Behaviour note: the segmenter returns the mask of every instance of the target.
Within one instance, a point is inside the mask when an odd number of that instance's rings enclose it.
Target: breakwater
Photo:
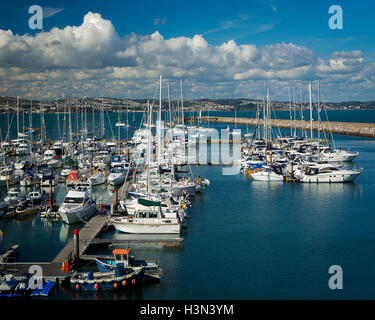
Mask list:
[[[338,134],[367,137],[375,138],[375,123],[344,122],[326,121],[320,121],[320,131],[330,132]],[[249,118],[220,117],[220,116],[203,116],[199,119],[194,119],[202,122],[217,123],[224,123],[242,125],[251,125],[249,126],[263,125],[263,119]],[[310,121],[305,121],[297,120],[294,124],[294,120],[292,120],[292,127],[298,130],[304,130],[308,132],[310,131]],[[291,120],[272,119],[270,122],[272,127],[287,128],[291,128]],[[318,131],[318,121],[313,121],[313,131]]]

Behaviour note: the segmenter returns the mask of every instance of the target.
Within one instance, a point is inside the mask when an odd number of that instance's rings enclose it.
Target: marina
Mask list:
[[[308,228],[311,219],[321,219],[316,226],[324,225],[324,210],[312,215],[318,203],[324,208],[343,207],[348,200],[362,201],[373,188],[368,179],[373,173],[373,140],[369,137],[341,136],[323,121],[315,122],[311,120],[299,128],[297,118],[286,120],[276,119],[269,93],[253,119],[210,116],[185,117],[182,102],[176,106],[170,103],[168,111],[162,111],[162,76],[159,80],[159,103],[149,103],[143,114],[138,114],[126,141],[120,128],[131,129],[126,125],[115,125],[122,122],[120,114],[112,114],[104,121],[106,112],[104,107],[99,111],[96,132],[85,129],[96,125],[87,121],[84,107],[73,116],[70,105],[65,107],[64,119],[57,113],[60,129],[53,131],[49,140],[47,127],[38,135],[15,139],[17,132],[7,129],[8,134],[2,143],[3,192],[1,229],[3,233],[0,272],[4,283],[25,283],[25,277],[35,265],[43,269],[44,288],[38,293],[27,289],[27,294],[44,295],[54,299],[91,298],[92,293],[115,299],[119,291],[122,297],[144,298],[174,297],[182,290],[184,298],[204,297],[207,292],[187,282],[198,272],[193,260],[208,270],[223,249],[234,252],[231,261],[222,261],[213,275],[197,276],[210,292],[215,286],[213,276],[241,263],[241,256],[249,250],[260,260],[245,259],[245,267],[259,274],[250,287],[259,287],[260,281],[269,282],[258,272],[263,272],[269,259],[284,270],[278,257],[269,256],[280,248],[283,258],[305,267],[305,262],[298,262],[274,240],[280,238],[276,225],[289,232],[288,245],[304,255],[298,243],[291,239],[296,236],[312,250],[323,245],[318,239],[325,231],[310,232]],[[113,259],[112,252],[129,253],[132,249],[144,261],[159,261],[162,272],[152,279],[157,281],[151,284],[147,265],[132,265],[126,260]],[[244,294],[241,280],[232,278],[221,278],[234,297]],[[27,234],[35,234],[30,244],[18,234],[17,228],[27,228]],[[269,290],[251,291],[251,297],[263,297]],[[311,103],[311,114],[318,118],[321,109]],[[264,238],[276,246],[269,252],[265,251]],[[281,287],[273,291],[276,296],[289,296]],[[334,224],[341,219],[337,208],[333,212]],[[224,132],[229,138],[215,138],[218,132]],[[105,128],[119,127],[118,137],[112,131]],[[223,174],[224,169],[239,170],[232,174]],[[17,290],[3,297],[19,297]],[[72,118],[76,125],[77,136],[73,134]],[[231,160],[224,162],[226,153],[232,154]],[[46,246],[47,250],[33,250],[40,245]],[[262,212],[272,212],[272,221]],[[218,286],[216,296],[220,298],[222,292]],[[310,216],[302,218],[301,213],[309,212]],[[332,207],[330,199],[332,195],[336,199]],[[317,288],[311,295],[322,293]],[[200,144],[203,138],[209,147]],[[10,167],[15,158],[17,167]],[[235,129],[243,132],[237,137]],[[40,124],[45,122],[41,113]],[[238,149],[239,158],[233,157]],[[305,271],[298,269],[301,277]],[[314,203],[309,209],[307,202]],[[292,213],[291,207],[299,209]],[[48,236],[50,240],[40,240]]]

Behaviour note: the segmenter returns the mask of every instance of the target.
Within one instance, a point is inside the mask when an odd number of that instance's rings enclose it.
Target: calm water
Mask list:
[[[214,166],[193,167],[194,174],[211,179],[210,187],[194,197],[187,231],[183,235],[185,241],[182,248],[176,249],[149,248],[145,249],[135,248],[136,257],[160,260],[162,267],[167,273],[160,283],[147,285],[137,290],[102,294],[82,293],[78,294],[61,288],[51,297],[58,299],[271,299],[288,299],[375,298],[375,198],[375,139],[334,135],[336,144],[359,151],[360,155],[355,162],[355,166],[363,168],[364,172],[353,184],[321,184],[317,185],[255,182],[242,175],[222,176],[222,167]],[[0,221],[0,228],[5,232],[4,246],[21,243],[19,260],[40,260],[47,261],[54,257],[72,235],[73,228],[57,223],[45,225],[37,217],[29,221]],[[329,266],[339,264],[344,271],[344,290],[332,291],[328,288]],[[122,237],[121,233],[107,232],[103,237]],[[375,120],[371,112],[358,121]],[[331,121],[343,120],[329,117]],[[227,126],[223,124],[218,128]]]

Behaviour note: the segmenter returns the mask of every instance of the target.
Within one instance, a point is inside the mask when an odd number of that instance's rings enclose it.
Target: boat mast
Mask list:
[[[19,107],[20,109],[19,102],[19,95],[17,98],[17,137],[19,140],[19,132],[20,128],[19,121]]]
[[[41,138],[42,148],[44,144],[46,139],[45,132],[45,126],[44,113],[44,109],[42,106],[41,111]]]
[[[182,125],[184,128],[184,112],[183,97],[182,81],[181,79],[180,82],[180,86],[181,102],[181,110],[182,116],[181,114],[182,121]]]
[[[104,140],[105,129],[104,126],[104,106],[103,97],[102,95],[102,99],[101,114],[101,135]]]
[[[309,99],[310,115],[310,139],[313,140],[313,126],[312,109],[312,85],[310,81],[309,84]]]
[[[320,120],[321,122],[320,115],[320,80],[318,80],[318,105],[317,109],[318,113],[318,153],[320,153]]]
[[[95,136],[95,108],[93,103],[92,108],[92,138],[96,137]]]
[[[9,122],[9,103],[7,100],[7,138],[9,142],[10,136],[9,138],[10,133]]]
[[[120,117],[120,106],[118,101],[118,142],[117,153],[119,152],[120,136],[120,128],[121,124]]]
[[[72,144],[72,129],[71,114],[71,103],[69,103],[69,112],[68,116],[69,126],[69,140],[71,146]]]
[[[61,141],[60,123],[59,116],[59,110],[58,99],[56,96],[56,105],[57,121],[57,126],[58,136],[58,140]]]
[[[149,102],[149,99],[147,103],[148,107],[148,130],[147,151],[147,166],[146,164],[147,170],[147,176],[146,195],[147,199],[149,194],[149,189],[150,179],[149,172],[151,160],[151,141],[152,137],[151,130],[151,119],[152,107]]]
[[[301,86],[300,91],[300,107],[301,119],[301,123],[302,137],[305,137],[304,126],[304,122],[303,105],[303,89]]]
[[[63,135],[64,139],[63,139],[65,143],[67,142],[67,138],[66,125],[66,108],[67,100],[65,96],[64,110],[63,125]]]
[[[32,136],[33,132],[32,117],[32,99],[30,99],[30,106],[29,123],[29,137],[30,155],[30,164],[33,165],[33,161],[32,146]]]
[[[170,89],[170,84],[168,81],[167,85],[168,93],[168,100],[169,116],[169,124],[173,123],[172,122],[171,104]]]
[[[266,143],[267,141],[267,134],[266,125],[267,127],[266,118],[266,104],[265,97],[263,97],[263,138]]]
[[[295,87],[293,87],[293,91],[294,105],[294,137],[296,137],[296,113],[297,103],[296,98]]]
[[[162,75],[160,75],[159,80],[159,102],[158,121],[158,164],[160,167],[161,159],[161,118],[162,96]]]
[[[256,133],[256,137],[258,141],[260,139],[259,136],[260,132],[259,131],[259,125],[258,127],[259,119],[259,101],[257,101],[257,105],[256,118],[256,125],[257,123],[256,131],[257,129]]]
[[[291,97],[290,86],[288,89],[289,100],[289,104],[290,118],[290,136],[292,136],[292,106]]]

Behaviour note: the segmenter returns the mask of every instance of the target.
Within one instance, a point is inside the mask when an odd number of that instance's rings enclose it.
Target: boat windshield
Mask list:
[[[82,203],[84,200],[84,198],[66,197],[64,203]]]

